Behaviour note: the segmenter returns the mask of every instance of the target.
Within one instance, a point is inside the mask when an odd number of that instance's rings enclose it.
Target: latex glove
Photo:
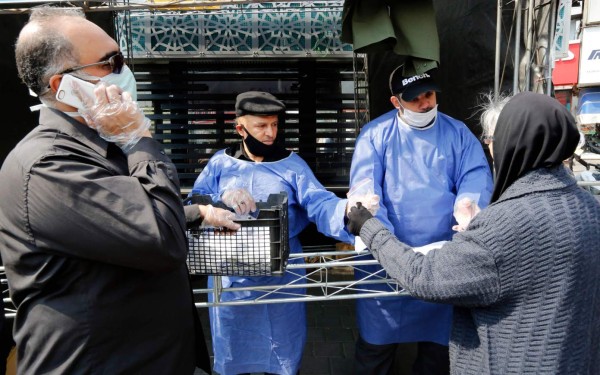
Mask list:
[[[348,202],[346,206],[346,214],[348,214],[352,207],[356,207],[359,202],[362,206],[366,208],[372,215],[376,214],[379,208],[380,197],[378,195],[367,193],[369,194],[357,195],[353,195],[348,197]]]
[[[374,215],[375,215],[379,208],[380,197],[374,194],[374,184],[372,179],[367,177],[351,186],[349,191],[347,194],[348,202],[346,208],[346,214],[348,214],[353,206],[357,206],[358,201],[359,202]]]
[[[256,204],[252,196],[246,189],[242,188],[237,188],[235,189],[226,190],[222,195],[221,199],[223,203],[232,208],[233,208],[238,215],[245,215],[251,212],[256,211]]]
[[[452,230],[460,232],[465,231],[470,222],[481,210],[477,204],[473,201],[467,198],[464,198],[457,202],[456,202],[453,215],[459,225],[453,225]]]
[[[235,214],[231,211],[209,205],[204,206],[199,204],[199,208],[203,219],[202,226],[206,225],[216,227],[223,227],[232,230],[237,230],[241,228],[240,224],[233,221]]]
[[[139,108],[136,102],[133,101],[131,96],[128,92],[122,91],[119,87],[114,85],[106,86],[101,82],[94,90],[95,98],[95,102],[92,102],[86,95],[82,95],[79,89],[75,85],[74,90],[75,94],[78,95],[85,107],[80,111],[89,126],[97,131],[102,138],[117,145],[126,152],[130,150],[143,137],[151,137],[149,130],[151,125],[150,121]]]
[[[349,232],[356,236],[360,236],[360,231],[365,222],[373,217],[370,211],[365,208],[360,202],[357,202],[357,205],[350,208],[352,209],[347,213],[348,221],[347,225]]]

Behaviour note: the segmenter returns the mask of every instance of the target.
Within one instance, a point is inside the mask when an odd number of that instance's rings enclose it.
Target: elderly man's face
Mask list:
[[[56,20],[60,25],[60,31],[65,38],[70,41],[73,46],[73,51],[78,61],[70,64],[72,66],[64,66],[62,71],[80,67],[86,65],[104,62],[110,57],[119,52],[119,47],[115,40],[110,37],[105,31],[95,24],[83,18],[67,17],[63,17]],[[98,64],[75,70],[72,74],[87,81],[93,82],[94,77],[103,77],[111,73],[113,69],[110,64]],[[56,74],[50,77],[48,84],[52,93],[56,93],[64,75],[65,74]],[[56,102],[56,108],[65,111],[73,112],[75,108],[60,102]],[[26,26],[23,30],[27,33],[32,32],[32,33],[39,32],[39,26],[34,24],[30,27]],[[78,120],[83,122],[82,117]]]
[[[78,63],[73,66],[65,66],[64,70],[84,65],[105,61],[111,56],[115,55],[119,50],[118,44],[103,30],[95,24],[85,19],[69,17],[64,17],[58,21],[61,23],[61,32],[72,44],[75,52],[78,56]],[[97,77],[104,77],[112,72],[112,66],[105,64],[86,67],[75,71],[72,74],[84,79],[87,79],[82,76],[89,75]],[[57,91],[63,76],[62,74],[56,74],[50,78],[49,85],[53,92]],[[58,103],[56,108],[73,110],[74,109],[66,104]]]
[[[276,140],[278,128],[278,115],[261,116],[249,115],[245,115],[238,118],[236,128],[239,134],[245,139],[247,135],[245,134],[244,127],[254,138],[267,145],[272,145]]]

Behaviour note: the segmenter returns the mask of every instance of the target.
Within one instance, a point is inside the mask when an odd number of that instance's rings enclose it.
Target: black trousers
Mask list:
[[[404,360],[402,351],[397,352],[398,344],[376,345],[368,343],[360,337],[356,343],[355,360],[355,375],[395,375],[394,371],[399,365],[394,363],[396,359]],[[411,375],[449,375],[449,354],[447,346],[429,342],[418,342],[416,358],[412,364]]]

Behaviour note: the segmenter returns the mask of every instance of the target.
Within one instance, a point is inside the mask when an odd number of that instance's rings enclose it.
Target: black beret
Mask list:
[[[235,106],[236,116],[253,115],[263,116],[272,115],[277,115],[283,112],[286,108],[283,102],[279,101],[276,97],[269,93],[256,91],[249,91],[239,94],[237,97]]]

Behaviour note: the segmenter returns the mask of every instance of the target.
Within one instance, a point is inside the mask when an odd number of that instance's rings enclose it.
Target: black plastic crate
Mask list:
[[[289,246],[287,194],[283,192],[279,194],[271,194],[266,202],[256,202],[258,213],[257,219],[234,220],[242,226],[238,231],[223,230],[218,228],[204,227],[189,229],[187,233],[189,248],[187,262],[190,274],[199,275],[254,276],[276,276],[284,273],[289,255]],[[221,203],[213,203],[209,195],[193,195],[185,200],[183,204],[211,204],[216,207],[230,209]]]

